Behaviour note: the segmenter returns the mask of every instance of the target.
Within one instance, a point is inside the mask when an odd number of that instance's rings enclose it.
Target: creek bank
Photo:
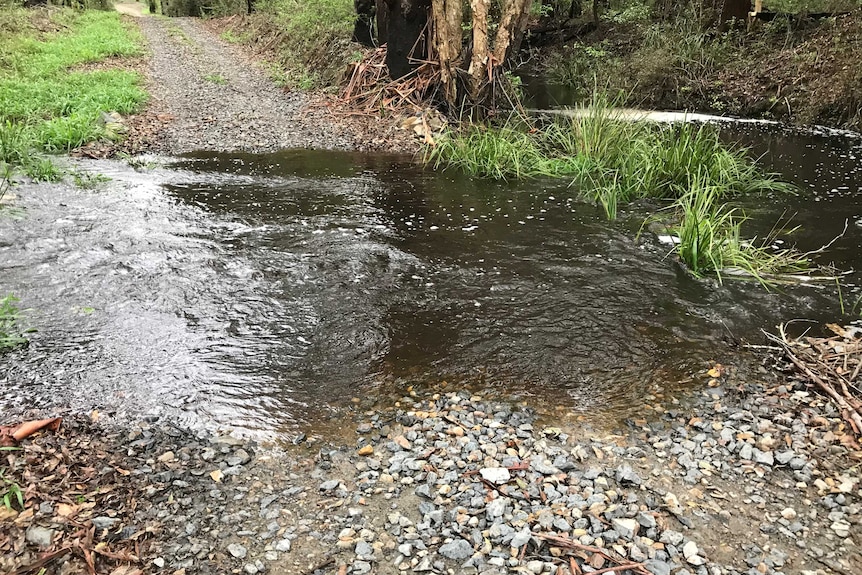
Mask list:
[[[628,106],[660,110],[685,110],[726,116],[775,120],[798,125],[818,125],[859,131],[862,125],[862,71],[856,59],[862,47],[862,9],[825,19],[778,18],[770,22],[756,22],[747,30],[734,30],[724,33],[701,30],[694,15],[684,14],[666,22],[626,18],[621,14],[613,19],[603,20],[598,27],[563,45],[546,47],[539,50],[535,68],[549,83],[563,85],[566,89],[553,96],[568,105],[587,99],[597,85],[612,93],[622,93]]]
[[[612,434],[541,419],[534,410],[462,392],[406,396],[393,408],[366,412],[355,419],[356,440],[352,446],[310,438],[307,443],[282,450],[262,447],[231,437],[197,438],[165,421],[146,422],[118,429],[96,425],[85,418],[70,418],[57,436],[45,433],[23,443],[24,451],[7,453],[7,478],[18,482],[26,492],[25,512],[16,515],[6,512],[1,564],[8,572],[36,559],[41,545],[98,544],[118,558],[133,551],[145,571],[172,573],[484,573],[569,573],[640,564],[616,573],[691,574],[849,574],[862,569],[860,451],[834,407],[797,380],[742,383],[727,368],[715,367],[702,390],[682,398],[645,397],[645,417]],[[124,562],[103,554],[97,559],[115,566]],[[90,533],[89,540],[74,539],[78,530]]]

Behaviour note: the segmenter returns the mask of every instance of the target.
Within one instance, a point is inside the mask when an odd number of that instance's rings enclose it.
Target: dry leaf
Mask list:
[[[74,516],[79,510],[79,506],[75,505],[71,505],[63,503],[59,503],[56,508],[57,515],[68,518]]]

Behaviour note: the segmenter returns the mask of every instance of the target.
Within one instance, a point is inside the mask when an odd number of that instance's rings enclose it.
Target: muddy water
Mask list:
[[[541,408],[561,406],[598,421],[638,414],[645,395],[660,389],[699,388],[704,379],[692,376],[715,361],[751,365],[737,341],[761,342],[760,330],[790,318],[836,319],[840,313],[836,287],[791,286],[770,294],[752,283],[692,280],[651,235],[635,239],[645,216],[657,206],[630,206],[615,223],[606,223],[597,207],[579,203],[565,183],[541,181],[513,184],[478,182],[450,173],[424,172],[406,158],[300,151],[260,156],[195,154],[136,171],[121,162],[80,162],[76,169],[104,174],[112,179],[92,190],[65,186],[23,186],[16,191],[23,218],[0,218],[0,291],[20,294],[35,332],[30,347],[0,357],[0,409],[11,415],[27,408],[71,407],[124,417],[167,416],[192,427],[229,428],[264,437],[289,437],[301,430],[332,429],[356,399],[391,404],[411,386],[443,389],[461,385],[526,399]],[[753,145],[768,169],[778,170],[806,190],[796,198],[761,198],[748,202],[752,232],[767,230],[785,210],[802,228],[786,239],[811,250],[838,236],[849,218],[848,231],[819,257],[845,270],[860,269],[862,152],[859,140],[747,126],[725,130],[728,137]],[[841,292],[849,308],[858,296],[857,275],[850,274]]]

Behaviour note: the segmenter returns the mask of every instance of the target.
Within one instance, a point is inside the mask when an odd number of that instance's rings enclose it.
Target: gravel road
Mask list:
[[[338,106],[334,98],[287,90],[270,79],[264,65],[238,47],[225,42],[195,18],[136,18],[150,49],[147,89],[153,98],[146,114],[163,120],[150,143],[150,150],[173,155],[198,150],[266,152],[287,148],[301,148],[355,150],[413,150],[417,146],[409,134],[375,117],[352,117],[331,111]]]

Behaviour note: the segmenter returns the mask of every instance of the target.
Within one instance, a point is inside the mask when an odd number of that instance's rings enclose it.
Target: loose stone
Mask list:
[[[246,557],[247,553],[247,548],[241,544],[233,543],[227,546],[227,549],[231,556],[238,559],[242,559]]]

